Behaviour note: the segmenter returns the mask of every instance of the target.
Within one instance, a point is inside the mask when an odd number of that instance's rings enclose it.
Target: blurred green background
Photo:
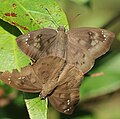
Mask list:
[[[79,104],[72,115],[68,116],[68,115],[61,114],[59,113],[50,106],[49,105],[48,119],[120,119],[120,0],[109,0],[111,1],[105,0],[57,0],[57,1],[62,7],[67,16],[69,22],[70,28],[83,27],[93,27],[104,28],[113,31],[116,35],[116,37],[109,52],[105,55],[96,60],[96,62],[92,70],[85,75],[85,78],[80,88],[80,90],[81,100]],[[0,84],[0,119],[29,119],[27,111],[23,100],[23,96],[22,92],[19,92],[13,89],[6,85],[1,81]],[[103,74],[92,78],[92,74],[96,74],[97,73]]]

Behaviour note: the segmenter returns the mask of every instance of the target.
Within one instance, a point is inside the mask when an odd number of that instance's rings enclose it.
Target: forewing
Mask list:
[[[38,60],[39,58],[45,50],[46,51],[50,46],[51,48],[51,46],[54,42],[55,41],[57,32],[55,30],[47,28],[43,28],[43,29],[32,31],[24,35],[22,35],[18,37],[17,38],[17,43],[19,47],[23,52],[34,60]]]
[[[39,86],[34,85],[34,82],[32,81],[37,80],[37,78],[33,71],[32,66],[28,66],[24,68],[22,68],[21,72],[16,71],[18,70],[13,70],[13,72],[11,73],[6,71],[6,72],[0,74],[0,80],[1,80],[10,86],[17,89],[18,90],[25,92],[40,92],[42,87],[42,85],[40,84],[38,84]]]
[[[52,105],[53,107],[54,105],[54,108],[60,112],[67,114],[71,114],[73,111],[76,105],[78,104],[79,100],[79,87],[83,78],[83,73],[78,70],[78,69],[73,66],[67,65],[64,69],[59,78],[59,85],[49,97],[49,100]]]
[[[90,70],[94,63],[94,60],[104,54],[108,51],[115,36],[114,33],[111,32],[103,29],[91,28],[79,28],[77,29],[73,29],[67,32],[68,40],[68,60],[69,62],[74,64],[85,73]]]

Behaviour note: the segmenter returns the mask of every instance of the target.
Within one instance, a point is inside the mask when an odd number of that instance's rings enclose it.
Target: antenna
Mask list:
[[[54,23],[53,24],[57,27],[56,28],[59,26],[55,20],[52,16],[48,9],[46,8],[44,9],[47,11],[51,18],[52,20],[50,21]]]
[[[75,22],[75,19],[79,17],[81,14],[79,12],[78,14],[74,16],[71,20],[68,20],[71,22],[67,22],[69,23],[64,26],[66,29],[68,25],[69,27],[69,24],[73,22],[74,20]],[[47,11],[51,18],[52,20],[50,21],[54,23],[53,24],[57,27],[56,28],[59,26],[55,20],[52,16],[48,9],[46,8],[44,9]]]

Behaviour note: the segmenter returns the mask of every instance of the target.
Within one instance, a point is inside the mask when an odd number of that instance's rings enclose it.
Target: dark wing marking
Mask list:
[[[91,69],[94,63],[94,60],[104,54],[108,51],[113,40],[115,36],[114,33],[111,32],[103,29],[91,28],[79,28],[77,29],[73,29],[67,32],[68,40],[68,61],[73,63],[74,64],[85,73]]]

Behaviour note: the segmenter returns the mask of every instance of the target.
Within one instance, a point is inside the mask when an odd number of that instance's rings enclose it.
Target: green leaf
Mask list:
[[[117,37],[117,38],[120,42],[120,32]]]
[[[26,57],[26,55],[20,51],[18,47],[17,46],[15,38],[16,38],[16,37],[5,30],[4,31],[3,27],[0,26],[0,59],[1,57],[0,64],[0,71],[4,71],[3,72],[7,70],[11,72],[12,72],[13,69],[17,69],[20,70],[20,68],[25,66],[28,65],[28,64],[30,61],[28,57]],[[3,23],[1,20],[0,23]]]
[[[120,54],[115,52],[110,52],[109,54],[104,56],[98,60],[97,60],[95,65],[93,69],[89,72],[89,74],[93,74],[103,72],[103,75],[102,76],[90,77],[90,76],[85,78],[82,84],[80,92],[81,94],[81,98],[84,99],[94,97],[101,95],[102,95],[118,90],[120,87],[120,78],[119,80],[120,74],[120,68],[119,66],[120,62],[119,58],[120,60]]]
[[[13,25],[17,26],[21,31],[21,32],[25,33],[29,31],[45,27],[49,27],[56,28],[60,25],[66,26],[67,25],[68,25],[66,17],[63,11],[60,7],[55,0],[43,0],[45,1],[37,0],[32,1],[26,0],[14,0],[4,1],[0,0],[1,1],[3,1],[0,4],[0,18],[8,22]]]
[[[47,119],[47,103],[48,105],[47,99],[43,100],[40,101],[40,96],[39,98],[38,94],[35,94],[33,95],[29,93],[24,93],[25,100],[27,107],[28,112],[29,110],[29,115],[31,119]]]
[[[57,27],[61,25],[64,26],[68,25],[67,19],[64,12],[63,11],[60,7],[55,0],[43,0],[45,1],[37,0],[32,1],[26,0],[11,0],[7,1],[0,0],[0,18],[5,21],[17,27],[23,33],[24,33],[41,28],[46,27],[51,27],[57,29]],[[19,69],[19,67],[22,67],[21,62],[27,65],[28,63],[29,62],[26,63],[26,62],[22,55],[25,55],[21,52],[22,53],[18,56],[16,56],[15,53],[18,54],[18,49],[16,49],[17,46],[15,40],[15,36],[10,34],[9,35],[6,39],[3,32],[2,38],[3,37],[4,40],[2,41],[1,46],[2,48],[4,45],[4,52],[0,50],[0,54],[2,54],[1,57],[2,55],[1,61],[5,59],[6,57],[6,64],[10,64],[9,68],[11,69],[8,69],[5,64],[1,66],[2,71],[8,70],[12,71],[13,67],[10,66],[12,65],[16,68]],[[25,96],[25,100],[29,114],[30,118],[33,119],[47,119],[47,100],[40,100],[40,98],[38,96],[36,97],[35,98],[36,94],[31,94],[25,93],[24,98]],[[14,55],[15,61],[13,61],[11,57],[13,57]],[[8,31],[3,31],[6,32]],[[15,65],[17,64],[18,66]]]

